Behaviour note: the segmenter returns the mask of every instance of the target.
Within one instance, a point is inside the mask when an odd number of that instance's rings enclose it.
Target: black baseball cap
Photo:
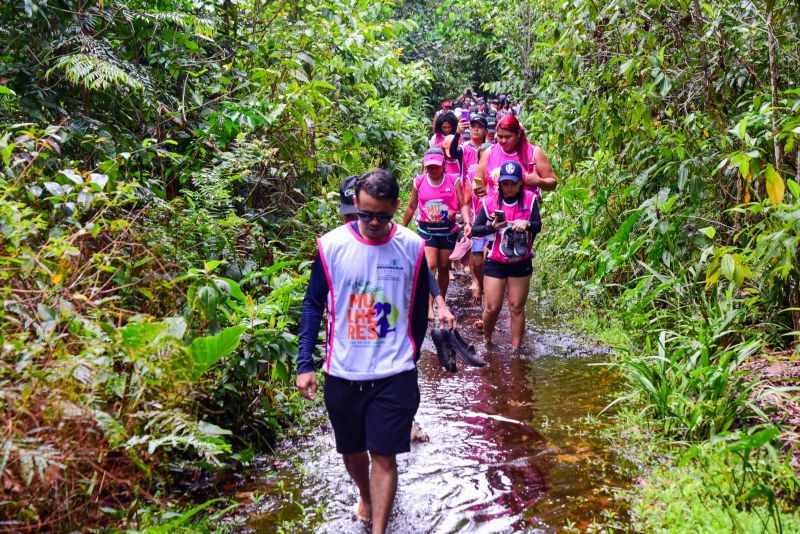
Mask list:
[[[489,127],[488,126],[488,122],[487,118],[484,114],[480,113],[472,113],[470,119],[470,125],[474,122],[478,123],[485,128]]]
[[[339,209],[340,215],[352,215],[357,213],[357,209],[354,203],[353,197],[356,193],[356,181],[359,175],[352,175],[344,179],[339,189],[340,197],[340,202]]]

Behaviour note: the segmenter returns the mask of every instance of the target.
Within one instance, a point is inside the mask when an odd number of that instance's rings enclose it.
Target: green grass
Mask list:
[[[786,482],[795,475],[768,455],[761,455],[754,459],[750,474],[745,476],[742,465],[720,440],[709,440],[692,447],[687,444],[670,442],[656,432],[647,429],[648,422],[639,411],[630,410],[620,413],[617,428],[607,431],[606,437],[614,442],[630,471],[628,475],[636,480],[629,490],[619,492],[617,497],[628,501],[633,519],[631,530],[635,532],[698,533],[740,532],[745,533],[778,532],[800,532],[800,513],[787,497],[778,497],[773,508],[767,493],[768,486]],[[745,491],[740,490],[745,481]]]

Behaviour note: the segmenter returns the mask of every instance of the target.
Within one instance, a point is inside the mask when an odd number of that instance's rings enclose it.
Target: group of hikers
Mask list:
[[[480,329],[489,347],[506,290],[511,321],[511,349],[520,350],[525,332],[525,308],[532,271],[533,241],[542,226],[539,210],[541,192],[556,189],[557,179],[543,150],[530,142],[517,118],[520,108],[504,95],[483,100],[466,91],[453,101],[444,101],[434,117],[431,144],[422,157],[423,173],[415,177],[401,225],[392,221],[400,206],[400,183],[390,171],[378,169],[347,178],[341,186],[340,211],[344,224],[320,237],[301,316],[296,385],[304,397],[314,400],[318,391],[313,357],[322,318],[326,315],[326,350],[323,363],[325,403],[334,433],[336,447],[361,496],[356,516],[372,523],[372,532],[385,533],[397,486],[397,454],[410,451],[410,432],[420,399],[416,364],[429,321],[435,318],[446,328],[454,329],[457,321],[445,302],[452,261],[459,260],[471,268],[473,298],[484,303],[482,318],[474,326]],[[413,218],[417,232],[407,228]]]

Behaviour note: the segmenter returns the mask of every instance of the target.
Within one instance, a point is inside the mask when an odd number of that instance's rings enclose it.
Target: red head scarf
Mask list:
[[[516,150],[521,164],[526,173],[527,172],[528,166],[528,147],[530,143],[527,139],[524,129],[514,115],[508,114],[501,118],[496,125],[496,129],[505,129],[519,136],[518,143]]]

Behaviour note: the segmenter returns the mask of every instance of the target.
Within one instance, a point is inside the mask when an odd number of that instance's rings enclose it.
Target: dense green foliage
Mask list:
[[[245,461],[291,425],[308,417],[292,387],[291,359],[296,351],[296,324],[314,235],[337,222],[336,206],[329,194],[344,176],[381,164],[408,174],[422,122],[416,113],[430,78],[422,62],[403,62],[397,39],[414,24],[393,19],[392,6],[357,0],[270,2],[107,0],[80,2],[18,0],[0,6],[0,153],[3,171],[0,180],[0,268],[4,304],[0,313],[2,433],[0,514],[18,528],[85,528],[110,521],[137,525],[141,502],[161,499],[177,472],[185,485],[236,461]]]
[[[410,178],[429,126],[426,111],[465,88],[509,94],[525,103],[523,120],[530,137],[549,154],[562,184],[544,199],[545,230],[538,242],[541,286],[581,297],[570,303],[612,311],[634,336],[621,363],[633,388],[625,398],[645,407],[643,425],[679,444],[674,465],[705,477],[687,492],[735,511],[718,517],[692,513],[697,528],[731,528],[752,524],[781,529],[781,508],[796,495],[796,468],[783,432],[783,415],[763,398],[795,397],[791,387],[767,392],[744,371],[752,361],[796,354],[800,319],[800,13],[790,0],[688,2],[480,1],[375,3],[364,0],[283,1],[179,0],[13,0],[0,4],[0,271],[3,305],[0,310],[1,514],[20,529],[84,528],[109,523],[137,528],[153,520],[179,472],[181,488],[251,456],[307,415],[290,385],[297,319],[313,237],[337,222],[333,193],[341,178],[380,164]],[[638,508],[645,526],[671,528],[676,510],[657,513],[643,504]],[[653,493],[686,481],[664,469],[654,473]],[[183,523],[200,510],[189,511],[169,521]]]
[[[797,88],[800,79],[799,14],[793,2],[608,2],[600,4],[579,0],[557,4],[529,0],[507,14],[508,46],[498,57],[511,75],[493,86],[520,93],[533,81],[525,97],[530,137],[545,147],[562,176],[561,188],[545,200],[547,246],[541,246],[542,259],[561,269],[550,283],[579,288],[583,298],[596,308],[615,310],[637,339],[621,363],[634,387],[629,397],[643,404],[650,422],[672,439],[717,444],[692,451],[716,452],[720,457],[703,456],[708,471],[732,474],[736,482],[707,487],[709,497],[733,506],[767,504],[770,528],[780,528],[779,516],[773,513],[776,493],[793,498],[797,479],[784,476],[784,456],[791,463],[791,443],[777,440],[785,415],[775,405],[775,399],[797,396],[792,388],[764,390],[745,370],[753,361],[796,353],[800,318],[800,248],[800,93]],[[531,43],[523,57],[519,42]]]

